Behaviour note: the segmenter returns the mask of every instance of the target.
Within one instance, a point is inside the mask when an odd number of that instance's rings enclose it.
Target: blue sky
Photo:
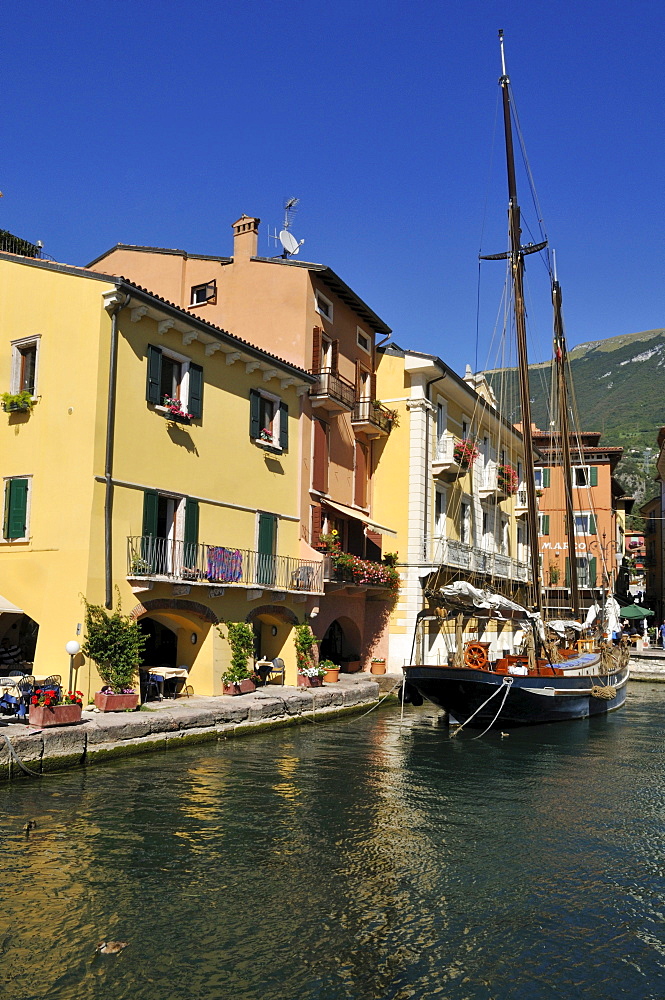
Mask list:
[[[569,344],[665,326],[663,273],[663,43],[665,14],[660,3],[602,0],[515,3],[346,0],[323,4],[298,0],[223,0],[213,3],[137,2],[29,4],[21,0],[3,11],[3,74],[0,227],[43,244],[54,259],[83,265],[117,242],[157,245],[223,255],[232,253],[231,223],[244,212],[262,218],[260,252],[268,255],[267,229],[280,228],[285,197],[301,198],[293,232],[306,240],[301,257],[330,265],[392,326],[397,343],[440,355],[457,370],[494,361],[488,354],[504,276],[502,264],[482,265],[478,318],[478,254],[506,249],[506,187],[501,134],[496,117],[500,65],[497,28],[505,30],[508,67],[545,225],[558,259]],[[545,268],[534,256],[527,263],[533,359],[548,355],[551,323]],[[519,176],[520,200],[527,221],[536,221],[523,176]]]

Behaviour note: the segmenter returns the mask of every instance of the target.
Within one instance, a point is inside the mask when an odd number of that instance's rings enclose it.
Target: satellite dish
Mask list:
[[[300,245],[289,230],[283,229],[279,235],[279,239],[286,253],[290,255],[295,255],[299,253]]]

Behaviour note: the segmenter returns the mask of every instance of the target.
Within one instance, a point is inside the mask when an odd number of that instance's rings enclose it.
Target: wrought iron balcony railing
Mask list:
[[[326,368],[310,372],[317,376],[317,382],[310,387],[309,394],[313,405],[324,405],[329,408],[352,410],[355,404],[356,394],[355,386],[349,381],[331,368]]]
[[[271,555],[251,550],[172,540],[148,535],[127,538],[128,577],[182,583],[207,584],[215,586],[235,586],[243,588],[258,588],[319,594],[323,594],[323,566],[321,562],[308,561],[286,556]]]
[[[352,424],[357,428],[378,436],[386,435],[390,433],[395,418],[393,413],[376,400],[362,399],[356,401],[352,416]]]

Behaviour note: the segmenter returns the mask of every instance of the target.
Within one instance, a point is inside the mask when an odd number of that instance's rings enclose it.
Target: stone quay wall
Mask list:
[[[339,683],[312,689],[268,686],[253,693],[236,697],[196,697],[150,703],[143,711],[115,713],[83,712],[81,724],[34,730],[22,723],[0,725],[0,781],[28,776],[20,764],[36,775],[83,766],[149,751],[171,749],[197,742],[243,736],[280,726],[299,724],[308,725],[344,714],[366,710],[379,703],[381,689],[387,694],[402,679],[385,676],[378,680],[366,674],[344,676]]]

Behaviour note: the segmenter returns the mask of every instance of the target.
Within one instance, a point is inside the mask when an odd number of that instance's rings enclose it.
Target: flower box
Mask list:
[[[55,706],[37,705],[31,705],[29,712],[29,725],[37,728],[42,728],[75,724],[81,721],[81,704],[64,704]]]
[[[307,688],[321,687],[323,684],[323,677],[319,676],[310,677],[302,674],[297,674],[297,686]]]
[[[31,404],[23,404],[15,402],[9,403],[3,403],[3,408],[5,412],[29,412],[31,409]]]
[[[360,659],[355,661],[348,661],[344,663],[342,667],[342,671],[346,673],[354,673],[360,671],[361,667]]]
[[[129,694],[115,693],[96,692],[94,698],[94,702],[97,709],[102,712],[125,711],[130,711],[136,709],[138,702],[138,693],[133,693]]]
[[[256,683],[248,677],[238,682],[227,683],[223,683],[223,695],[231,696],[235,696],[247,693],[253,693],[256,689]]]

